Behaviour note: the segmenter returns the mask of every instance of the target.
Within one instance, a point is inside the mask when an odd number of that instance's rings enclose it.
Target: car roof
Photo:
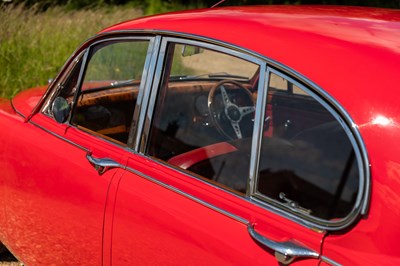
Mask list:
[[[118,24],[108,28],[102,32],[134,30],[166,31],[189,34],[213,39],[237,46],[279,62],[306,77],[322,88],[344,107],[358,124],[368,123],[371,118],[365,115],[371,106],[385,107],[386,115],[390,117],[399,113],[397,105],[392,102],[397,96],[397,86],[400,82],[398,71],[400,67],[400,10],[371,8],[336,6],[250,6],[248,7],[229,7],[204,9],[171,13],[141,18]]]

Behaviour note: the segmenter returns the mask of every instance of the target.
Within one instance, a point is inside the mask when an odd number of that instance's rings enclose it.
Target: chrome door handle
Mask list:
[[[108,158],[96,158],[91,155],[91,153],[87,153],[86,157],[89,162],[93,165],[96,170],[100,175],[112,168],[115,168],[120,167],[121,169],[121,165],[113,160]]]
[[[271,240],[265,237],[258,233],[254,229],[254,225],[248,224],[247,228],[250,235],[255,241],[268,248],[275,252],[275,257],[277,261],[283,264],[289,264],[295,259],[300,257],[305,258],[314,258],[319,259],[319,253],[292,241],[279,242]]]

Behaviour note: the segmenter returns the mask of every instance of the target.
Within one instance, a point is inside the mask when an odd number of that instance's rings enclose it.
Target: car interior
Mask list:
[[[86,87],[85,91],[80,96],[77,101],[77,107],[75,110],[73,117],[73,122],[80,127],[85,128],[104,136],[111,140],[115,140],[123,144],[127,144],[130,127],[131,125],[139,89],[139,81],[133,81],[135,82],[120,84],[115,84],[107,86],[96,84],[95,88]],[[110,84],[113,82],[109,82],[106,84]]]
[[[173,46],[164,65],[164,75],[160,84],[146,150],[147,155],[236,193],[244,195],[248,188],[256,100],[258,95],[259,67],[254,71],[251,77],[246,78],[222,71],[204,76],[200,75],[174,75],[173,71],[177,48]],[[259,172],[256,181],[256,196],[273,204],[284,205],[292,211],[329,220],[345,217],[354,205],[358,191],[359,173],[352,145],[345,131],[330,111],[312,96],[293,83],[272,72],[270,77],[260,153]],[[124,81],[100,81],[85,83],[78,98],[72,117],[73,124],[109,139],[123,144],[127,144],[140,83],[137,79]]]

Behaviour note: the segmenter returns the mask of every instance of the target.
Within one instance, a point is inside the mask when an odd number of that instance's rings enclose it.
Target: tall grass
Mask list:
[[[45,12],[38,12],[34,8],[26,9],[19,7],[0,8],[0,97],[11,97],[23,89],[47,84],[48,79],[55,76],[71,53],[85,40],[107,26],[142,15],[140,10],[126,7],[106,7],[89,10],[69,11],[61,7],[50,8]]]
[[[140,1],[137,1],[141,3],[140,5],[144,11],[145,15],[150,15],[155,14],[162,13],[179,10],[183,10],[201,8],[207,7],[207,5],[202,1],[187,1],[171,0],[167,1],[163,0],[144,0]],[[181,3],[186,1],[186,4]]]

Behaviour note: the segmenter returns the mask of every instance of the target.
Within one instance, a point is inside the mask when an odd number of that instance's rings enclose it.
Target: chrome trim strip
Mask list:
[[[77,83],[77,89],[73,101],[71,105],[71,110],[73,110],[75,110],[76,106],[77,100],[80,95],[81,90],[85,73],[86,73],[88,62],[91,62],[90,61],[92,54],[93,49],[98,45],[105,42],[115,42],[132,41],[145,40],[150,42],[151,41],[151,37],[134,37],[130,36],[132,37],[120,37],[108,38],[97,40],[90,44],[85,53],[84,56],[81,67]],[[74,112],[70,111],[70,116],[68,122],[71,123],[73,116]]]
[[[59,82],[61,81],[65,81],[71,74],[71,73],[83,58],[85,53],[87,52],[87,49],[85,49],[77,55],[68,65],[67,63],[65,67],[66,68],[61,71],[60,72],[59,78],[54,79],[50,85],[49,84],[49,89],[48,89],[43,97],[44,98],[48,97],[48,100],[44,102],[42,108],[41,106],[43,114],[47,114],[51,112],[51,107],[50,103],[54,100],[56,93],[61,89],[62,83]],[[57,82],[56,84],[54,81],[55,79]],[[54,90],[53,86],[55,86]]]
[[[322,230],[322,232],[325,232],[325,228],[319,225],[317,225],[309,220],[305,219],[298,215],[296,215],[290,212],[286,209],[284,209],[280,207],[276,207],[275,205],[271,204],[272,199],[267,198],[268,201],[266,202],[257,197],[251,196],[253,197],[250,197],[249,201],[260,206],[269,211],[276,214],[277,215],[282,216],[292,221],[302,225],[314,231],[318,230]]]
[[[108,159],[100,159],[94,158],[90,156],[90,151],[86,148],[71,141],[59,135],[52,132],[32,121],[29,121],[29,123],[52,135],[57,138],[66,142],[86,152],[87,153],[86,157],[88,161],[94,164],[104,167],[119,167],[147,180],[163,187],[178,194],[196,202],[215,211],[246,225],[251,227],[250,221],[239,216],[231,213],[211,204],[206,202],[191,195],[181,190],[142,173],[130,167],[124,166],[112,160]],[[332,261],[327,258],[324,259],[327,261]],[[231,194],[236,196],[242,198],[233,193]],[[103,169],[95,169],[99,171]],[[218,185],[214,187],[219,188]]]
[[[371,194],[370,167],[367,151],[357,125],[353,121],[350,116],[337,101],[320,87],[309,79],[293,69],[282,64],[266,56],[243,48],[232,44],[222,42],[218,40],[197,35],[161,30],[125,30],[121,31],[117,31],[101,33],[89,39],[81,45],[68,60],[60,73],[62,73],[66,67],[75,56],[93,42],[97,40],[106,39],[110,36],[117,36],[114,38],[125,38],[133,34],[144,35],[157,35],[172,36],[180,38],[190,38],[191,40],[208,42],[210,44],[218,45],[222,47],[235,50],[241,53],[246,53],[247,56],[253,56],[262,61],[266,61],[268,65],[294,76],[308,87],[317,92],[320,97],[325,100],[335,108],[337,113],[341,115],[350,129],[360,150],[364,176],[365,186],[365,194],[361,202],[361,207],[360,214],[363,215],[367,214],[369,206],[370,194]],[[261,204],[265,209],[278,213],[307,227],[314,228],[322,228],[330,230],[341,230],[351,225],[351,223],[345,224],[339,227],[332,225],[322,227],[307,220],[293,215],[287,212],[281,210],[277,210],[274,206],[270,205]],[[46,92],[44,97],[38,103],[38,108],[35,108],[31,116],[41,107],[47,96],[48,92]],[[257,201],[257,199],[252,198],[248,198],[244,200]],[[52,84],[61,76],[59,74]],[[231,192],[227,191],[229,193],[239,197],[239,196]],[[146,128],[144,128],[144,133],[147,133]],[[150,102],[155,101],[150,98]],[[140,149],[144,150],[143,145]],[[158,74],[160,75],[161,71]]]
[[[133,147],[134,151],[138,151],[140,146],[142,135],[144,128],[144,121],[147,113],[148,105],[148,100],[150,93],[151,95],[153,85],[155,81],[155,70],[157,65],[157,61],[159,57],[159,54],[161,42],[161,36],[156,36],[154,40],[153,48],[151,56],[149,59],[149,73],[145,82],[143,89],[143,93],[142,97],[140,101],[141,106],[138,113],[137,112],[138,118],[138,127],[135,135],[131,137],[135,139],[131,146],[128,144],[129,147]],[[139,102],[139,97],[138,100]]]
[[[181,190],[170,185],[164,183],[156,179],[142,173],[130,167],[127,167],[126,170],[149,181],[161,186],[178,194],[196,202],[215,211],[235,220],[246,225],[249,224],[249,221],[241,217],[226,211],[220,208],[208,203],[189,194]]]
[[[48,95],[52,95],[57,88],[55,88],[59,82],[65,72],[68,68],[71,63],[84,52],[91,46],[98,43],[111,40],[138,39],[140,38],[145,39],[149,39],[154,37],[154,33],[155,32],[149,31],[137,30],[139,31],[120,31],[101,33],[96,35],[89,38],[80,45],[72,54],[66,61],[59,72],[49,85],[48,88],[43,96],[38,102],[36,106],[33,109],[31,113],[27,118],[27,120],[30,120],[32,116],[36,114],[39,110],[43,112],[43,106],[46,101],[51,101],[51,97]],[[132,34],[149,35],[153,35],[153,36],[132,36]]]
[[[140,83],[138,95],[132,119],[127,145],[130,147],[134,146],[134,139],[138,131],[138,127],[141,127],[141,123],[136,123],[139,119],[140,114],[142,105],[143,95],[145,91],[146,85],[149,79],[149,75],[151,75],[152,71],[150,67],[152,59],[156,52],[154,49],[155,43],[156,42],[155,38],[151,38],[149,42],[148,48],[147,50],[145,63],[143,69],[143,74]]]
[[[77,49],[74,52],[68,59],[50,85],[49,85],[47,90],[38,103],[35,107],[30,115],[27,119],[29,120],[39,109],[43,112],[47,105],[44,102],[52,101],[52,96],[60,89],[58,85],[63,78],[63,80],[69,76],[67,72],[68,72],[72,69],[71,66],[72,64],[76,64],[75,60],[85,54],[85,58],[82,58],[82,63],[81,70],[85,68],[86,63],[87,55],[86,55],[93,46],[103,42],[113,41],[136,40],[151,40],[154,36],[135,36],[123,35],[117,37],[116,34],[112,34],[101,34],[94,36],[90,38],[86,41]],[[110,38],[106,38],[109,36],[115,36]]]
[[[351,131],[350,127],[342,118],[332,106],[328,104],[317,94],[305,86],[289,76],[281,72],[270,67],[268,67],[267,74],[272,73],[281,77],[287,80],[301,89],[307,93],[321,104],[324,108],[328,110],[341,125],[345,131],[352,145],[356,155],[359,171],[359,189],[356,201],[352,210],[347,216],[343,218],[338,221],[333,222],[321,219],[317,217],[306,215],[307,214],[296,213],[299,217],[305,219],[309,219],[311,223],[316,223],[320,228],[325,229],[332,229],[333,226],[337,230],[342,229],[352,223],[357,217],[358,213],[360,213],[362,199],[366,192],[365,191],[366,189],[364,181],[364,176],[365,176],[362,159],[359,147]],[[263,200],[273,205],[279,206],[278,208],[283,204],[267,197],[255,191],[254,196]],[[261,115],[265,116],[265,112]]]
[[[29,123],[37,127],[53,136],[66,142],[88,153],[90,152],[90,150],[84,147],[69,140],[47,129],[34,122],[30,120]]]
[[[92,47],[89,47],[85,52],[83,56],[82,61],[81,68],[80,68],[78,77],[76,85],[77,89],[76,89],[74,97],[71,103],[71,108],[69,114],[69,116],[66,122],[66,123],[71,124],[73,124],[71,122],[74,114],[73,110],[75,110],[77,101],[80,94],[81,89],[83,82],[84,75],[86,71],[86,66],[87,68],[89,54],[91,53],[92,49]],[[60,91],[63,88],[59,88]],[[68,78],[69,76],[65,77]]]
[[[256,104],[256,108],[252,141],[250,164],[248,186],[246,196],[249,197],[256,192],[256,180],[258,175],[259,167],[259,160],[260,156],[263,131],[265,111],[267,99],[267,91],[269,80],[269,74],[263,74],[267,72],[266,64],[264,63],[260,68],[258,92],[257,100]]]
[[[70,144],[88,153],[92,152],[91,151],[91,150],[73,142],[66,138],[49,130],[30,120],[30,121],[27,122],[52,135],[53,136]],[[90,132],[81,130],[73,126],[68,124],[68,128],[72,127],[80,131],[85,134],[87,134],[95,138],[101,139],[101,140],[106,142],[123,150],[130,153],[134,153],[134,151],[123,145],[122,144],[115,141],[106,139],[107,138],[102,138],[101,135],[93,134]],[[121,168],[125,169],[125,166],[121,166]]]
[[[323,256],[321,256],[321,261],[322,261],[328,264],[335,266],[342,266],[342,264],[338,263],[333,260],[328,258],[329,257]]]
[[[257,240],[250,232],[249,227],[253,227],[249,220],[243,218],[239,216],[224,210],[218,207],[198,198],[191,195],[177,188],[160,181],[152,177],[130,167],[127,167],[124,169],[138,176],[169,190],[211,209],[219,213],[235,220],[243,224],[247,225],[249,232],[250,236]],[[295,245],[290,247],[292,251],[300,257],[305,257],[318,259],[321,255],[319,253],[307,248],[299,246],[297,244],[290,242],[289,245],[291,244]],[[332,260],[326,257],[323,257],[325,262],[330,263],[335,266],[340,265],[336,263]],[[280,243],[276,242],[280,246],[284,247],[288,242]],[[260,234],[256,234],[263,238],[266,238]],[[238,196],[233,193],[231,193],[239,198],[243,198]],[[214,187],[219,188],[218,185]],[[280,248],[279,251],[283,251]]]
[[[371,193],[371,186],[370,165],[367,150],[357,125],[352,119],[345,109],[331,96],[319,86],[298,72],[275,61],[266,57],[265,58],[270,65],[278,69],[289,73],[297,78],[307,86],[311,88],[314,93],[317,93],[319,99],[323,99],[322,103],[325,105],[327,101],[335,111],[331,114],[336,114],[335,116],[345,129],[346,133],[352,135],[349,138],[352,143],[353,147],[357,147],[356,152],[359,152],[356,157],[360,167],[361,167],[360,172],[365,186],[363,198],[357,200],[361,200],[361,205],[360,214],[365,216],[368,212]],[[342,228],[349,226],[347,225]]]
[[[317,86],[307,80],[301,75],[286,67],[280,65],[274,61],[262,56],[263,59],[266,60],[268,65],[276,65],[284,71],[304,79],[308,85],[317,90],[320,94],[316,94],[314,91],[307,88],[302,84],[287,75],[269,67],[267,68],[281,76],[285,77],[290,81],[302,88],[306,88],[305,91],[309,92],[315,98],[329,110],[342,125],[346,131],[352,144],[355,149],[359,166],[364,165],[360,159],[358,145],[354,144],[353,136],[348,129],[348,123],[344,123],[343,120],[331,106],[326,104],[322,99],[326,98],[330,99],[328,102],[337,109],[340,105],[332,100],[330,96]],[[357,210],[358,204],[354,209],[357,212],[351,212],[348,217],[345,218],[338,222],[332,222],[323,220],[313,217],[303,217],[297,214],[295,215],[285,210],[280,209],[273,206],[267,206],[276,212],[308,227],[313,228],[317,228],[325,230],[341,230],[350,225],[357,217],[360,212]],[[237,50],[235,51],[228,50],[225,43],[223,47],[217,47],[213,44],[207,43],[200,43],[196,40],[184,40],[174,37],[165,37],[162,46],[164,47],[163,54],[163,60],[165,57],[166,42],[173,42],[199,46],[210,49],[219,51],[239,57],[261,65],[265,62],[257,58],[256,60],[250,56],[255,53],[245,54]],[[147,124],[144,132],[146,137],[142,141],[147,140],[150,127],[150,123],[154,110],[155,100],[158,93],[157,88],[161,78],[162,64],[158,66],[156,71],[158,80],[153,84],[152,95],[150,101]],[[253,169],[249,168],[251,173],[249,184],[250,188],[255,192],[255,179],[257,166],[255,162],[251,162]],[[368,172],[362,168],[360,169],[362,186],[363,184],[363,175]],[[362,198],[362,192],[358,197],[357,203],[359,204]],[[256,146],[258,140],[253,140],[252,147]],[[142,145],[140,151],[143,155],[145,151]],[[266,101],[266,90],[263,96],[263,101]],[[260,202],[263,207],[266,207],[266,203]],[[344,110],[342,109],[341,115],[345,114]],[[347,120],[351,121],[349,117],[346,115]],[[257,158],[255,154],[251,159]],[[255,201],[251,196],[251,201]],[[260,130],[259,125],[257,130]],[[265,114],[262,114],[263,118]]]
[[[47,107],[45,102],[47,101],[47,105],[49,105],[50,100],[51,101],[54,94],[57,90],[58,89],[54,87],[58,87],[59,81],[64,74],[64,73],[69,71],[68,70],[69,66],[78,58],[81,56],[82,52],[86,52],[84,48],[83,47],[79,47],[66,61],[56,76],[48,86],[48,87],[41,99],[40,99],[36,105],[32,110],[31,114],[26,118],[26,122],[30,120],[34,115],[40,111],[42,112],[46,111]]]
[[[24,119],[24,122],[27,122],[26,117],[19,111],[17,109],[12,103],[11,101],[11,105],[15,112],[19,115]]]
[[[260,200],[253,197],[243,197],[243,195],[224,189],[217,185],[200,178],[196,176],[189,172],[175,166],[173,166],[164,161],[157,159],[153,157],[146,156],[142,154],[138,154],[141,156],[145,156],[147,160],[149,160],[156,163],[161,164],[165,167],[171,170],[178,171],[189,178],[195,179],[202,183],[212,187],[216,189],[223,189],[225,193],[235,197],[242,200],[247,203],[254,204],[261,207],[266,210],[271,212],[277,215],[282,216],[310,229],[315,231],[316,228],[322,230],[321,228],[310,222],[281,209],[274,206],[270,204],[266,204],[266,203]]]
[[[143,125],[142,131],[138,134],[137,139],[137,143],[136,150],[143,155],[146,151],[147,146],[147,142],[150,132],[151,123],[152,123],[153,114],[158,93],[159,86],[162,81],[161,75],[163,70],[164,62],[166,57],[167,43],[161,39],[159,46],[159,56],[155,67],[155,71],[153,77],[153,83],[148,91],[144,100],[146,107],[141,120],[140,121]]]
[[[78,90],[76,90],[72,104],[72,109],[74,109],[78,98],[80,94],[83,80],[86,70],[88,62],[88,58],[91,53],[93,48],[102,43],[107,42],[113,42],[136,41],[149,41],[148,54],[152,54],[157,53],[152,50],[155,37],[145,36],[141,36],[137,37],[133,36],[126,36],[122,37],[116,37],[97,40],[92,43],[80,53],[70,62],[64,67],[66,71],[72,71],[71,65],[76,64],[75,59],[81,57],[83,52],[82,62],[77,83]],[[138,99],[143,96],[143,89],[145,84],[144,80],[150,80],[147,76],[148,71],[144,71],[140,85]],[[133,138],[136,129],[137,123],[133,122],[130,130],[130,134],[133,134],[132,137]],[[144,69],[145,70],[149,69],[150,61],[149,55],[147,55],[146,58]],[[63,81],[70,76],[70,73],[64,73],[63,75],[59,75],[61,80],[56,84]],[[53,89],[50,95],[54,95],[61,89],[58,85],[57,87]],[[136,105],[134,115],[131,120],[137,120],[136,115],[139,116],[139,111],[136,113]],[[73,112],[72,111],[66,123],[71,124]],[[46,101],[51,103],[53,97],[52,96]],[[43,112],[47,105],[48,104],[44,104],[45,108],[41,108]],[[83,131],[87,132],[92,135],[89,131],[83,130]],[[140,105],[139,108],[140,111]]]
[[[213,40],[202,38],[208,42],[200,42],[203,40],[194,40],[190,39],[190,40],[177,37],[165,37],[163,38],[165,42],[172,43],[188,45],[196,46],[207,49],[220,52],[225,54],[234,56],[259,65],[265,64],[264,60],[262,60],[259,58],[255,57],[243,52],[242,53],[243,49],[241,49],[241,51],[237,49],[228,49],[226,44],[222,45],[221,44],[217,45],[211,42],[209,42]]]
[[[159,61],[157,64],[154,81],[152,87],[147,110],[147,116],[142,134],[142,138],[138,151],[143,154],[145,154],[147,142],[149,136],[151,124],[154,112],[157,96],[159,94],[160,84],[162,80],[163,69],[166,58],[166,54],[168,45],[170,43],[189,45],[196,46],[207,49],[220,52],[225,54],[234,56],[240,58],[258,65],[262,67],[265,63],[264,61],[253,57],[249,55],[236,50],[230,50],[225,47],[217,46],[213,44],[209,43],[200,42],[196,40],[192,40],[184,39],[176,37],[163,37],[160,50],[160,56]]]
[[[148,40],[146,41],[151,41],[151,39],[154,39],[154,36],[134,36],[128,35],[130,36],[120,36],[116,37],[104,38],[94,41],[91,43],[90,43],[89,47],[92,47],[101,43],[106,42],[111,42],[130,41],[135,41],[139,40],[143,41]]]

